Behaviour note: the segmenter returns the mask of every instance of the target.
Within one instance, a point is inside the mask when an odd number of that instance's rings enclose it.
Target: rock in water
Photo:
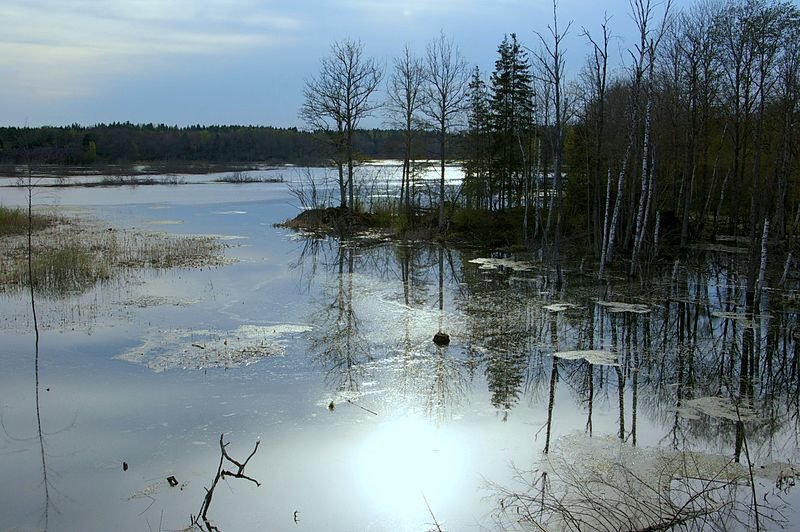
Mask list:
[[[449,335],[440,331],[435,334],[433,338],[433,342],[437,345],[442,346],[448,345],[450,343],[450,339]]]

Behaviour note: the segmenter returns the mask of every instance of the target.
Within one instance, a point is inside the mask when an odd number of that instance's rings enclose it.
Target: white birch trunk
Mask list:
[[[766,269],[767,265],[768,245],[769,223],[769,219],[765,217],[762,237],[760,266],[754,294],[754,308],[760,300],[761,291],[764,287],[765,283]]]
[[[604,216],[602,232],[602,240],[599,275],[602,276],[603,274],[606,257],[608,233],[609,215],[611,187],[611,171],[609,167],[607,174],[607,182],[605,203],[604,210]]]
[[[649,163],[650,135],[652,108],[652,98],[647,90],[647,99],[643,139],[642,158],[642,176],[641,193],[637,213],[634,240],[634,245],[631,260],[630,276],[636,273],[638,265],[638,257],[644,234],[646,215],[646,207],[649,203],[650,191],[649,187],[651,179],[651,168]],[[651,77],[652,75],[652,64],[651,66]]]
[[[631,135],[622,164],[617,185],[617,194],[610,224],[608,228],[608,237],[604,253],[605,259],[601,262],[600,271],[600,275],[603,275],[605,264],[611,262],[613,257],[613,253],[616,235],[616,229],[620,215],[625,175],[629,158],[632,150],[633,138]]]
[[[658,256],[659,248],[660,224],[660,210],[657,210],[655,217],[654,237],[653,246],[653,256],[654,258]]]
[[[789,251],[784,266],[783,273],[779,284],[782,288],[785,284],[788,274],[789,270],[792,263],[793,256],[792,251]]]

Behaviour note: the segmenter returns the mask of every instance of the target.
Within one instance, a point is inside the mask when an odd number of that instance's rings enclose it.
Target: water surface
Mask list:
[[[761,308],[748,312],[734,258],[729,254],[708,254],[694,264],[654,269],[645,286],[623,280],[602,283],[577,265],[567,269],[565,288],[556,291],[548,268],[535,262],[498,261],[490,250],[458,250],[373,237],[342,242],[307,238],[272,225],[297,214],[297,203],[283,183],[230,184],[196,183],[178,186],[36,189],[33,201],[126,229],[220,235],[234,263],[220,268],[136,272],[69,298],[40,298],[40,413],[44,460],[38,432],[32,323],[26,294],[0,294],[0,411],[2,415],[0,507],[4,528],[63,530],[174,530],[188,526],[217,470],[221,433],[233,458],[242,459],[261,441],[245,472],[263,485],[230,478],[219,487],[208,515],[223,530],[429,530],[439,524],[445,530],[497,529],[510,523],[497,517],[497,486],[521,490],[516,473],[539,468],[544,447],[571,441],[576,435],[606,448],[690,450],[747,462],[743,443],[756,469],[798,461],[797,292],[769,292]],[[2,204],[24,204],[24,189],[3,188]],[[610,352],[610,361],[570,357],[565,351]],[[451,344],[440,348],[430,340],[439,329],[450,334]],[[743,421],[723,409],[735,400],[747,411]],[[764,473],[758,487],[765,494],[777,480]],[[721,397],[721,411],[698,399]]]

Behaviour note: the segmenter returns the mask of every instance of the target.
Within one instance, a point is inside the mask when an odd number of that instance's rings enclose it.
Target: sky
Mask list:
[[[85,125],[114,122],[161,123],[178,126],[228,124],[306,127],[298,115],[305,80],[316,73],[332,42],[348,38],[361,41],[367,54],[388,70],[406,43],[412,51],[422,56],[428,43],[443,33],[458,46],[466,62],[490,74],[503,35],[515,33],[521,43],[533,49],[539,49],[537,32],[546,32],[554,14],[551,0],[194,0],[1,0],[0,5],[0,126]],[[581,29],[597,35],[605,12],[611,17],[612,59],[619,64],[636,35],[627,0],[559,0],[559,26],[573,23],[565,40],[568,73],[576,74],[590,51]],[[688,6],[692,0],[672,0],[676,7]],[[369,127],[382,127],[380,118],[368,122]]]

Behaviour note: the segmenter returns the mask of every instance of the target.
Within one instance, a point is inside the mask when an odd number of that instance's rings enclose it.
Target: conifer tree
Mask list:
[[[530,159],[528,152],[529,139],[532,129],[533,91],[529,60],[527,54],[517,40],[516,35],[512,33],[510,37],[506,36],[498,47],[498,58],[495,63],[495,69],[491,77],[491,124],[493,132],[493,154],[498,208],[503,208],[521,204],[524,190],[525,161]]]

